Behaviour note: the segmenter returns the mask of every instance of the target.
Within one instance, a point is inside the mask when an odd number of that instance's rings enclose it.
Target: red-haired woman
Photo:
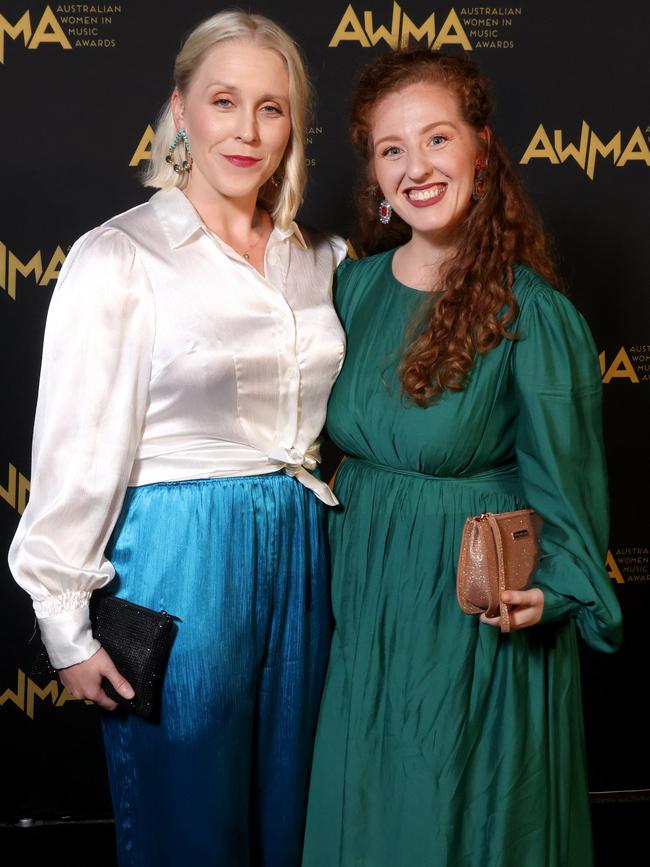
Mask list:
[[[604,566],[608,521],[606,477],[601,434],[601,389],[597,356],[585,321],[560,291],[542,227],[525,197],[503,148],[490,128],[486,83],[471,61],[415,49],[383,56],[364,70],[353,104],[352,139],[366,161],[367,177],[360,212],[361,247],[376,254],[339,268],[336,302],[348,336],[348,355],[328,406],[329,435],[349,455],[338,472],[336,492],[343,508],[331,517],[335,632],[317,738],[304,859],[305,867],[421,867],[586,867],[592,855],[576,632],[594,649],[611,652],[620,641],[620,611]],[[497,619],[464,616],[455,597],[455,575],[462,527],[469,514],[534,507],[543,517],[542,558],[530,590],[502,594],[511,609],[512,633],[501,635]]]

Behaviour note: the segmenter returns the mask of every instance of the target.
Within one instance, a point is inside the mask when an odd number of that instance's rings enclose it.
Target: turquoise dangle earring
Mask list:
[[[172,167],[175,173],[182,175],[190,172],[193,164],[189,140],[186,130],[182,128],[177,133],[169,148],[167,156],[165,158],[166,162]],[[185,159],[180,160],[178,163],[174,161],[174,151],[182,141],[185,152]]]

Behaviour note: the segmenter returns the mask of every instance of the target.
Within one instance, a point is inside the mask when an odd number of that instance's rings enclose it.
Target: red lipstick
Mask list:
[[[233,165],[244,168],[251,167],[261,161],[259,159],[243,155],[230,155],[224,154],[223,157]]]
[[[403,191],[404,197],[410,205],[418,208],[422,208],[434,205],[441,201],[445,194],[447,187],[447,183],[432,183],[424,185],[410,187]],[[432,190],[432,194],[427,193]]]

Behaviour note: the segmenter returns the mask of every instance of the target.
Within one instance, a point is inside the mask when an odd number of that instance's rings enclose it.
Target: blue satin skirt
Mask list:
[[[163,609],[180,618],[163,688],[161,722],[153,723],[119,712],[103,714],[103,727],[114,812],[120,867],[162,867],[195,864],[199,867],[292,867],[300,863],[306,799],[314,733],[329,647],[331,621],[323,507],[310,491],[282,472],[260,476],[163,483],[129,489],[107,552],[118,574],[111,588],[120,596],[153,609]]]

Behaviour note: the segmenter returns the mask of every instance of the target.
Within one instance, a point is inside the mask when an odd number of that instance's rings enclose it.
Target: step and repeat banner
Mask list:
[[[650,788],[646,717],[642,710],[650,643],[646,619],[650,604],[650,532],[648,528],[648,399],[650,392],[650,246],[648,228],[650,153],[647,53],[650,7],[632,0],[527,0],[519,5],[465,5],[455,0],[330,0],[318,4],[290,0],[261,0],[241,7],[273,17],[297,39],[307,57],[318,97],[306,144],[310,181],[301,220],[348,236],[357,163],[345,136],[350,95],[357,70],[375,55],[409,43],[469,54],[492,80],[496,107],[494,121],[556,240],[573,301],[589,320],[599,349],[605,396],[605,425],[611,483],[612,523],[607,568],[625,612],[625,638],[622,650],[610,658],[584,652],[583,679],[592,792]],[[53,288],[70,246],[81,233],[151,196],[138,179],[150,156],[155,117],[171,90],[171,64],[184,34],[202,19],[231,4],[189,0],[175,5],[148,0],[101,3],[0,0],[0,84],[3,139],[0,221],[0,344],[2,379],[2,421],[0,428],[0,717],[3,773],[0,817],[102,816],[110,811],[96,707],[73,699],[37,662],[31,602],[10,577],[4,556],[29,497],[31,438],[45,319]]]

